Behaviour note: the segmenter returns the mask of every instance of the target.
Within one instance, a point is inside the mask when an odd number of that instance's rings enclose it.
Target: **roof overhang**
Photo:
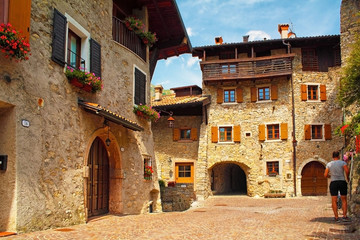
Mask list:
[[[135,122],[134,122],[123,117],[118,114],[114,113],[107,109],[95,103],[87,102],[80,100],[78,100],[78,105],[80,106],[86,111],[105,118],[106,119],[117,124],[122,125],[122,126],[131,130],[138,131],[143,131],[144,129]]]

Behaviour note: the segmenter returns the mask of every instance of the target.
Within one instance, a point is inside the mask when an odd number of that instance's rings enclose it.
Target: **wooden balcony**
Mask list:
[[[219,60],[203,61],[200,63],[203,74],[203,80],[205,83],[213,81],[247,80],[252,79],[269,78],[274,77],[292,75],[292,60],[296,54],[282,54],[284,55],[279,55],[263,57],[242,59],[233,59]]]
[[[146,61],[146,46],[143,42],[133,31],[129,30],[121,20],[115,17],[113,17],[113,40],[128,48],[129,49],[145,61]]]

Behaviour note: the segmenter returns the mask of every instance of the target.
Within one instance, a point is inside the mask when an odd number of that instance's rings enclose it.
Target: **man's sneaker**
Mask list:
[[[343,217],[342,220],[344,222],[350,222],[352,220],[348,217]]]
[[[334,221],[338,223],[340,223],[340,219],[338,218],[334,218]]]

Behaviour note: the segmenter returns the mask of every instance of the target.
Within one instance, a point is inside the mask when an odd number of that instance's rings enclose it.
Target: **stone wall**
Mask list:
[[[147,75],[147,89],[150,89],[150,78],[149,65],[126,48],[112,40],[112,10],[113,2],[109,0],[88,1],[84,0],[54,1],[32,0],[31,9],[30,42],[32,55],[28,61],[17,63],[0,56],[0,115],[0,123],[7,122],[14,132],[6,132],[6,138],[0,137],[0,154],[9,154],[8,172],[0,173],[0,181],[9,183],[5,192],[1,186],[0,202],[5,203],[0,206],[0,231],[10,231],[25,232],[83,223],[87,220],[86,198],[87,190],[84,172],[90,147],[96,136],[106,140],[107,130],[101,117],[86,112],[78,106],[78,98],[97,103],[118,114],[141,125],[145,130],[141,132],[135,132],[111,122],[109,134],[111,142],[108,152],[110,160],[110,213],[137,214],[148,211],[148,206],[151,201],[157,211],[161,209],[159,202],[159,188],[156,175],[151,182],[143,179],[143,158],[148,157],[153,158],[153,167],[156,172],[156,163],[154,157],[151,123],[139,118],[132,112],[133,104],[133,74],[135,65]],[[51,60],[53,29],[53,13],[55,7],[63,14],[67,13],[87,31],[101,45],[103,90],[95,94],[85,92],[69,84],[62,67]],[[21,122],[23,118],[30,122],[30,127],[22,127]],[[9,140],[10,146],[3,145],[3,139]],[[146,8],[139,11],[147,18]],[[8,76],[12,81],[6,82],[4,76]],[[149,93],[146,100],[150,101]],[[9,108],[3,105],[14,106]],[[39,104],[40,99],[44,104]]]
[[[190,208],[192,202],[196,199],[194,191],[194,187],[193,184],[175,184],[175,186],[171,187],[163,187],[161,188],[161,192],[162,210],[165,212],[180,211],[184,211]]]

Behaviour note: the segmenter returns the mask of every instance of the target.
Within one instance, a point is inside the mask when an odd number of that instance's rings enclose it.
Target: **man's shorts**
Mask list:
[[[329,187],[331,195],[332,196],[336,196],[338,195],[338,191],[340,191],[340,195],[345,196],[343,195],[347,195],[347,182],[342,180],[338,181],[333,181],[331,182]]]

